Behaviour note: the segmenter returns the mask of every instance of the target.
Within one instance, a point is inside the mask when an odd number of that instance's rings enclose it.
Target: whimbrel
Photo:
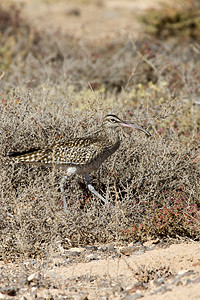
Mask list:
[[[119,129],[122,127],[127,127],[144,132],[148,137],[151,134],[143,128],[130,122],[124,121],[112,114],[108,114],[103,119],[101,127],[96,131],[91,133],[84,137],[70,139],[65,142],[59,142],[50,147],[48,147],[38,150],[33,150],[21,153],[10,153],[8,156],[18,163],[47,165],[48,166],[55,166],[56,168],[60,168],[66,171],[66,176],[61,180],[61,184],[60,186],[63,197],[63,202],[66,213],[68,210],[64,189],[67,177],[76,174],[80,174],[84,175],[88,186],[88,189],[100,199],[104,204],[109,202],[105,198],[100,195],[90,183],[89,173],[98,169],[103,162],[119,148],[121,141],[119,134]]]

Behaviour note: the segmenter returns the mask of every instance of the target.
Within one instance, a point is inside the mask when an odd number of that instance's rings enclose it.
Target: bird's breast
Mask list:
[[[120,145],[120,141],[118,140],[117,142],[111,145],[108,145],[101,149],[101,151],[96,151],[96,153],[93,153],[93,157],[86,163],[81,166],[77,166],[77,173],[80,174],[89,173],[98,169],[102,163],[118,149]]]

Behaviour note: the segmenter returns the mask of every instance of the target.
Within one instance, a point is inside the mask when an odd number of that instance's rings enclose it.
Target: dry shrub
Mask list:
[[[155,281],[154,282],[160,278],[170,278],[174,276],[173,272],[171,271],[169,266],[162,265],[164,266],[159,266],[156,268],[150,267],[152,268],[147,267],[144,265],[140,266],[139,266],[137,271],[135,272],[135,276],[139,282],[148,283],[151,281]]]
[[[81,136],[94,129],[100,121],[103,112],[108,112],[109,105],[100,101],[100,94],[90,101],[82,100],[87,109],[73,114],[74,108],[80,101],[76,102],[77,92],[67,101],[63,96],[59,96],[59,106],[53,105],[54,95],[47,92],[44,102],[38,101],[36,97],[38,90],[34,89],[31,94],[24,89],[13,90],[9,93],[2,94],[1,109],[1,177],[0,181],[1,191],[1,256],[5,259],[13,259],[17,257],[34,257],[47,255],[51,248],[56,249],[59,244],[65,247],[114,241],[144,240],[150,236],[185,236],[193,238],[199,238],[199,171],[193,164],[192,140],[190,146],[184,147],[185,127],[175,127],[172,122],[176,108],[184,113],[184,107],[180,108],[172,102],[168,101],[168,108],[164,105],[161,116],[167,108],[169,118],[166,124],[166,119],[161,120],[156,113],[148,121],[147,112],[140,104],[149,102],[149,98],[156,88],[159,95],[166,93],[166,87],[152,85],[148,88],[140,86],[128,93],[123,95],[126,105],[121,104],[121,97],[115,98],[116,112],[120,110],[120,117],[128,119],[138,119],[137,123],[141,124],[141,119],[147,118],[147,122],[143,126],[148,127],[152,134],[151,138],[131,132],[124,133],[123,143],[118,152],[107,161],[91,178],[96,188],[113,203],[114,209],[101,205],[98,200],[89,193],[85,181],[80,177],[69,178],[66,188],[66,196],[69,206],[69,215],[64,214],[59,184],[64,172],[43,166],[25,165],[20,165],[8,160],[7,153],[17,150],[21,151],[31,148],[37,148],[76,136]],[[137,94],[137,101],[133,102],[132,94]],[[151,104],[153,109],[156,98]],[[163,130],[159,130],[163,122]],[[194,126],[193,133],[197,130]],[[134,108],[135,114],[131,114]]]
[[[159,10],[151,10],[146,14],[142,16],[141,21],[143,22],[146,32],[156,37],[156,38],[164,40],[164,39],[173,37],[180,38],[191,38],[195,40],[199,41],[200,37],[200,28],[199,24],[200,18],[199,0],[195,0],[193,1],[183,1],[179,3],[168,5]]]
[[[76,39],[72,36],[67,34],[63,35],[59,31],[53,32],[48,31],[44,32],[36,30],[26,19],[21,16],[21,11],[19,7],[11,1],[11,4],[5,3],[0,3],[0,32],[0,65],[1,69],[6,71],[5,83],[7,88],[11,88],[13,84],[33,88],[46,81],[57,82],[64,79],[67,85],[71,85],[78,91],[88,88],[88,84],[94,90],[100,90],[103,86],[106,91],[120,92],[123,87],[128,87],[134,83],[151,81],[156,82],[157,78],[149,65],[140,60],[140,56],[137,57],[138,50],[142,45],[136,45],[125,36],[121,35],[112,40],[106,40],[102,45],[86,42],[81,39]],[[140,68],[136,70],[139,64]]]
[[[88,85],[92,90],[99,90],[103,88],[103,93],[116,93],[124,90],[131,91],[134,86],[139,83],[146,84],[150,82],[156,83],[158,81],[164,80],[170,89],[172,96],[181,94],[185,96],[198,93],[199,71],[199,56],[200,50],[198,44],[175,41],[167,43],[161,42],[157,40],[143,39],[135,42],[125,35],[120,35],[112,40],[107,40],[98,44],[91,43],[76,39],[72,36],[66,35],[62,35],[59,31],[55,32],[38,32],[26,19],[22,18],[20,9],[14,4],[11,6],[0,4],[0,15],[2,19],[6,19],[6,28],[0,23],[1,28],[0,51],[1,70],[6,70],[6,75],[0,83],[0,87],[9,89],[15,85],[28,88],[32,88],[40,86],[43,88],[43,84],[50,83],[51,88],[54,83],[60,93],[63,86],[59,86],[59,82],[64,80],[67,87],[71,86],[74,90],[79,91],[88,89]],[[38,97],[41,98],[41,91]]]

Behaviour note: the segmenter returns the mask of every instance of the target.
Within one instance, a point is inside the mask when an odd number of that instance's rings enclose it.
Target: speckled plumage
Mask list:
[[[110,140],[107,134],[102,130],[101,130],[82,138],[76,138],[60,143],[55,143],[51,148],[47,147],[41,150],[32,151],[31,153],[24,153],[13,158],[16,162],[21,163],[29,163],[49,165],[51,166],[54,165],[63,169],[67,169],[69,167],[77,167],[77,172],[75,173],[81,174],[88,173],[92,171],[97,169],[106,158],[112,154],[119,148],[120,142],[118,135],[114,142]]]
[[[90,183],[88,173],[97,170],[102,163],[120,147],[120,140],[118,130],[121,127],[128,127],[146,132],[144,134],[150,135],[146,130],[132,123],[130,123],[120,120],[116,115],[108,115],[103,118],[102,128],[84,137],[70,139],[64,142],[57,143],[49,147],[39,150],[39,149],[21,153],[12,153],[9,155],[16,163],[41,164],[64,169],[68,176],[75,174],[84,174],[90,191],[100,198],[103,202],[107,202],[94,188]],[[63,193],[63,197],[65,210],[67,206],[64,194],[64,187],[66,176],[62,182],[61,190]]]

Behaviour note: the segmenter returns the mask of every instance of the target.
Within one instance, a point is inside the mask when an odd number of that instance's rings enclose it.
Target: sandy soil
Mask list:
[[[141,254],[137,253],[129,256],[122,255],[121,258],[113,259],[109,258],[105,260],[103,259],[86,263],[80,263],[72,265],[68,267],[60,267],[55,266],[52,270],[47,272],[45,276],[55,276],[64,280],[79,276],[79,277],[87,275],[94,276],[99,276],[102,278],[106,278],[111,281],[113,280],[118,281],[123,277],[123,287],[129,292],[138,281],[135,276],[135,270],[142,268],[143,270],[145,268],[149,270],[154,269],[159,269],[164,267],[169,268],[172,274],[178,274],[182,270],[187,270],[194,271],[193,278],[199,278],[200,266],[200,243],[190,243],[188,244],[180,244],[172,245],[166,249],[157,249]],[[146,291],[141,291],[145,299],[196,299],[200,298],[200,281],[194,284],[183,286],[170,285],[171,279],[164,283],[169,285],[169,291],[152,295],[150,295],[159,289],[155,287],[152,281]],[[94,299],[99,296],[98,286],[96,282],[96,288],[94,283],[83,290],[88,296],[89,299]],[[108,295],[110,291],[109,299],[122,299],[118,292],[113,295],[112,286],[107,291]],[[133,288],[133,292],[128,294],[135,294],[135,290]]]
[[[157,247],[150,251],[136,252],[128,256],[124,255],[114,258],[110,256],[106,258],[102,257],[90,261],[82,262],[70,262],[66,261],[66,251],[52,256],[45,268],[43,276],[50,284],[43,287],[38,287],[34,285],[34,274],[32,280],[28,280],[29,284],[27,288],[19,287],[19,291],[16,296],[10,296],[0,289],[0,299],[32,299],[36,297],[42,299],[52,299],[49,295],[56,299],[137,299],[141,297],[146,300],[149,299],[182,299],[200,299],[200,243],[190,242],[192,243],[173,244],[165,249]],[[29,0],[15,1],[23,4],[24,15],[39,28],[43,28],[50,31],[60,30],[65,34],[76,36],[76,37],[93,41],[108,38],[122,34],[126,34],[132,37],[138,37],[141,33],[141,26],[137,20],[137,16],[149,8],[161,6],[164,1],[152,0],[135,0],[117,1],[113,0],[97,1],[39,1]],[[143,281],[142,270],[147,273],[151,270],[158,270],[169,270],[160,275],[160,279],[164,279],[162,284],[150,277],[145,287],[137,283]],[[23,269],[22,265],[0,263],[1,273],[6,269],[8,276],[19,268]],[[54,288],[52,283],[56,281],[60,288]]]
[[[142,298],[146,300],[151,299],[159,300],[168,299],[178,299],[182,300],[191,299],[200,299],[200,243],[192,242],[171,245],[166,248],[155,245],[151,242],[147,242],[146,246],[141,245],[136,251],[129,255],[127,249],[132,249],[132,246],[121,248],[112,245],[112,251],[109,250],[110,245],[93,248],[74,248],[65,250],[59,247],[60,251],[56,253],[51,253],[47,261],[26,260],[21,263],[0,263],[0,274],[1,278],[0,299],[10,299],[9,293],[13,293],[12,299],[76,299],[80,300],[87,299],[124,299],[126,300]],[[12,280],[9,285],[7,279]]]
[[[54,30],[60,30],[62,33],[91,41],[105,39],[126,34],[130,37],[136,37],[140,35],[142,31],[139,23],[137,17],[150,8],[158,8],[170,1],[162,0],[145,0],[141,1],[137,0],[97,0],[89,1],[71,0],[59,1],[19,0],[15,2],[20,2],[24,4],[24,13],[33,24],[40,29],[44,28],[51,31]]]

